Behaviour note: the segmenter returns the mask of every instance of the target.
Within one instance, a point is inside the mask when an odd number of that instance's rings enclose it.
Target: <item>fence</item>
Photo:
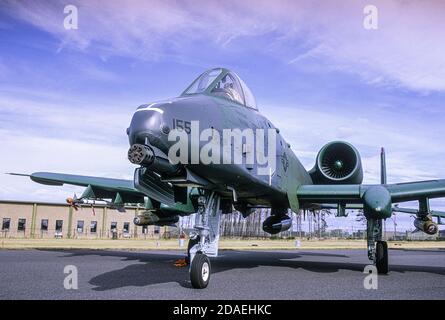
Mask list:
[[[227,238],[284,239],[294,238],[307,239],[366,239],[366,231],[364,225],[360,230],[356,227],[344,227],[337,229],[328,230],[327,225],[322,213],[308,213],[304,219],[302,214],[298,215],[292,214],[293,226],[290,230],[275,235],[271,235],[262,231],[262,222],[270,215],[269,210],[258,209],[245,219],[240,213],[236,212],[232,214],[222,215],[220,227],[220,237]],[[97,228],[96,232],[92,231],[89,227],[82,230],[75,228],[69,229],[70,233],[66,228],[55,230],[57,229],[35,230],[32,235],[29,227],[23,230],[11,229],[0,230],[0,238],[28,238],[41,239],[58,238],[81,239],[113,239],[113,234],[112,229],[103,229]],[[195,215],[185,217],[181,217],[178,228],[170,227],[161,227],[137,228],[133,225],[128,229],[121,228],[116,230],[116,237],[119,239],[162,239],[177,238],[182,231],[193,228],[195,219]],[[395,232],[384,229],[384,233],[383,238],[387,240],[426,240],[445,239],[445,234],[442,230],[440,234],[433,236],[427,236],[420,232],[407,231],[394,233]],[[305,225],[303,229],[303,221]]]

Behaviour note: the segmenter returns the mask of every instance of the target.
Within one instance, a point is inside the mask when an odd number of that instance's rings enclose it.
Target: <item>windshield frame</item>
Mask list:
[[[180,95],[185,97],[202,94],[232,102],[245,107],[253,110],[258,111],[258,109],[255,102],[255,107],[250,106],[246,104],[246,100],[244,91],[243,86],[238,75],[230,70],[223,68],[212,68],[214,69],[207,70],[199,75]],[[212,91],[222,78],[223,78],[228,74],[234,78],[238,83],[240,87],[240,93],[242,96],[243,103],[230,99],[212,94]],[[200,92],[191,93],[187,93],[203,75],[210,72],[215,70],[221,70],[220,74],[210,83],[204,91]]]
[[[228,71],[223,68],[215,68],[207,70],[199,75],[182,93],[181,96],[189,96],[197,94],[201,94],[205,93],[209,94],[210,92],[215,86],[219,81],[227,72]],[[196,83],[202,76],[216,70],[221,70],[219,75],[209,84],[208,85],[206,89],[200,92],[188,93],[188,92]]]

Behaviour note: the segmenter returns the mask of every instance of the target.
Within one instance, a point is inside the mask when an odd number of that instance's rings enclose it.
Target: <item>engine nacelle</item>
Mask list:
[[[363,180],[363,171],[360,154],[352,145],[346,142],[336,141],[327,144],[319,151],[314,168],[309,171],[311,177],[314,184],[361,184]]]
[[[162,226],[169,225],[176,223],[179,221],[179,217],[177,215],[169,216],[165,216],[155,213],[157,212],[151,211],[145,211],[136,216],[133,221],[135,225],[139,226],[152,225]]]
[[[270,234],[275,234],[288,230],[292,225],[292,220],[289,216],[285,215],[280,216],[276,215],[270,215],[263,223],[263,231],[264,231]]]
[[[429,235],[433,235],[437,233],[438,231],[438,225],[428,218],[416,218],[414,221],[414,225],[416,228],[417,229]]]

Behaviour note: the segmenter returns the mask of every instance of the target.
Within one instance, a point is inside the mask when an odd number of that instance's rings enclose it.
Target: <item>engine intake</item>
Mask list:
[[[363,180],[363,171],[359,152],[350,144],[346,142],[335,141],[327,144],[319,151],[314,168],[309,172],[314,184],[360,184]]]

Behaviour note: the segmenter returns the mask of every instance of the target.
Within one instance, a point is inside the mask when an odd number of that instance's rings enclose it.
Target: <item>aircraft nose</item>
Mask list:
[[[128,129],[128,133],[130,145],[137,144],[146,144],[146,142],[163,150],[163,143],[167,136],[170,130],[169,126],[164,122],[163,115],[163,110],[154,110],[147,108],[139,108],[135,113],[131,121],[130,127]]]

